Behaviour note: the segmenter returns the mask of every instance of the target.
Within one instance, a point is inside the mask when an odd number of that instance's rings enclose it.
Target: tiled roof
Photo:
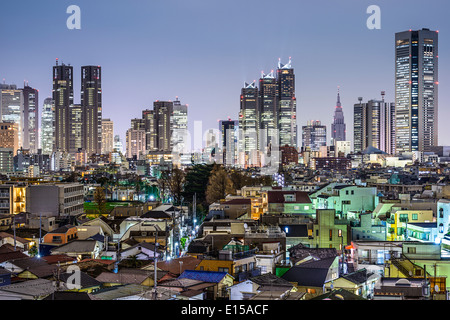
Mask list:
[[[95,240],[75,240],[61,246],[51,249],[51,252],[69,253],[74,252],[78,253],[87,252],[92,252],[95,248],[97,241]]]
[[[189,270],[185,270],[180,276],[179,278],[181,279],[185,278],[207,282],[215,283],[219,283],[228,273],[224,272],[204,271]]]
[[[28,258],[28,256],[22,252],[20,251],[14,251],[10,252],[0,253],[0,263],[2,263],[6,261],[16,260],[19,259]]]
[[[72,225],[66,225],[64,226],[63,226],[49,232],[47,233],[56,234],[62,234],[66,233],[71,229],[76,227]]]
[[[268,203],[311,203],[311,200],[308,193],[307,192],[297,191],[268,191]],[[285,199],[284,195],[295,195],[295,201],[291,202],[286,202]]]
[[[102,283],[84,272],[79,272],[80,278],[80,282],[81,288],[84,288],[97,287],[102,285]],[[70,272],[68,272],[70,273],[65,272],[60,274],[60,280],[67,283],[68,279],[74,274]]]

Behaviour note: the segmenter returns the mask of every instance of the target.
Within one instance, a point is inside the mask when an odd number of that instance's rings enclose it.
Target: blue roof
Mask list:
[[[179,279],[187,278],[188,279],[196,280],[213,283],[218,283],[229,273],[225,272],[205,271],[189,270],[185,270],[179,277]]]

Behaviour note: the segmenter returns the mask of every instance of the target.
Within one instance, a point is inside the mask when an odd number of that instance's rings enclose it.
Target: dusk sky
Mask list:
[[[103,117],[114,120],[115,132],[123,138],[132,118],[140,117],[142,109],[151,108],[154,100],[174,100],[177,95],[182,103],[188,104],[190,130],[195,120],[203,120],[203,129],[218,128],[218,119],[238,119],[240,91],[244,83],[259,79],[261,71],[269,72],[277,67],[278,57],[285,64],[291,56],[296,76],[299,136],[301,146],[301,127],[309,120],[320,120],[329,127],[332,121],[338,85],[347,126],[347,140],[353,140],[353,106],[359,96],[367,100],[380,97],[380,91],[386,91],[386,100],[394,102],[394,33],[401,31],[426,28],[439,31],[439,145],[450,145],[450,126],[445,123],[449,116],[450,86],[450,4],[448,0],[318,0],[314,1],[292,0],[145,0],[116,1],[112,0],[42,0],[2,1],[0,11],[1,46],[0,51],[0,81],[22,87],[25,79],[33,87],[39,89],[40,109],[45,98],[51,96],[52,84],[52,67],[57,59],[74,67],[75,104],[80,102],[80,87],[81,65],[102,65]],[[66,10],[69,5],[78,5],[81,9],[81,30],[69,30],[66,26],[67,15]],[[369,16],[366,12],[369,5],[378,5],[381,9],[381,30],[369,30],[365,24]]]

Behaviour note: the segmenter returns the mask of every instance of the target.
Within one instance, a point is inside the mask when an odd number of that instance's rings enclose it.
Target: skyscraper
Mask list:
[[[74,154],[81,150],[86,151],[84,143],[83,134],[83,129],[84,125],[83,120],[83,107],[79,104],[74,104],[69,108],[70,120],[69,124],[70,130],[69,153]],[[90,152],[86,154],[91,155]]]
[[[101,131],[102,127],[102,84],[101,66],[83,66],[81,69],[81,96],[82,118],[82,131],[83,147],[86,151],[88,155],[101,153],[101,149],[102,135]]]
[[[39,148],[39,138],[38,134],[39,124],[39,117],[38,106],[39,108],[38,90],[29,86],[24,84],[23,93],[23,149],[29,149],[31,154],[36,154]]]
[[[54,108],[54,103],[52,98],[46,98],[43,105],[41,117],[41,139],[40,144],[43,154],[47,155],[51,155],[53,151],[54,127],[54,119],[55,115]]]
[[[239,137],[239,120],[234,120],[229,119],[227,120],[221,120],[219,123],[219,127],[222,137],[222,143],[223,159],[223,163],[227,165],[236,165],[238,160],[237,156],[237,152],[238,148],[237,146]]]
[[[326,146],[327,137],[326,130],[326,126],[322,125],[320,121],[312,121],[308,121],[307,125],[302,127],[302,145],[304,149],[309,147],[311,151],[319,151],[321,146]]]
[[[240,142],[239,149],[243,157],[241,165],[252,165],[255,163],[248,163],[251,158],[251,153],[259,150],[258,138],[260,125],[259,126],[260,116],[258,98],[258,89],[255,81],[251,83],[245,83],[243,88],[241,90],[239,120],[239,140]]]
[[[137,159],[139,159],[141,155],[145,154],[146,152],[145,145],[145,139],[146,135],[144,130],[135,130],[131,128],[127,130],[126,135],[126,157],[129,158],[137,157]]]
[[[270,145],[279,145],[278,116],[278,85],[273,70],[268,74],[262,73],[259,83],[259,100],[258,104],[260,112],[260,120],[259,149],[263,151]]]
[[[282,146],[288,145],[297,148],[297,118],[295,88],[295,79],[294,70],[291,65],[291,57],[288,63],[283,65],[279,59],[277,74],[278,96],[277,100],[278,104],[278,121],[279,137],[280,141],[279,145]]]
[[[24,140],[23,136],[24,124],[24,120],[23,116],[24,110],[24,103],[23,90],[17,88],[17,86],[15,85],[0,84],[0,114],[1,116],[0,121],[15,123],[17,124],[18,144],[19,148],[23,147]]]
[[[114,148],[114,126],[113,122],[109,119],[102,119],[102,154],[108,154],[112,152]]]
[[[19,148],[18,129],[19,127],[17,123],[12,122],[0,121],[0,148],[8,149],[12,151],[13,155],[16,155]]]
[[[338,90],[336,107],[335,108],[334,117],[333,122],[331,126],[331,145],[333,145],[334,146],[337,141],[346,141],[346,126],[345,124],[343,111],[340,99],[340,94]]]
[[[425,29],[400,32],[395,34],[395,78],[396,132],[396,153],[416,151],[429,151],[431,146],[437,146],[438,140],[438,32]]]
[[[388,103],[384,101],[384,92],[382,92],[383,99],[379,100],[372,99],[365,103],[362,102],[362,98],[359,98],[359,103],[354,105],[354,152],[362,152],[369,147],[373,147],[383,151],[389,154],[395,154],[395,103]]]
[[[154,101],[154,110],[157,123],[155,127],[157,134],[157,139],[158,151],[163,152],[172,152],[172,128],[171,128],[173,112],[173,101]]]
[[[172,148],[177,150],[175,151],[180,152],[188,151],[188,145],[187,141],[188,137],[187,135],[188,125],[188,105],[183,104],[182,105],[177,96],[176,99],[173,103],[172,128],[172,135],[171,140]]]
[[[70,123],[70,108],[74,105],[73,86],[73,67],[69,65],[59,64],[57,58],[56,64],[53,68],[53,83],[52,98],[54,102],[55,116],[54,127],[55,125],[54,136],[54,151],[58,150],[65,152],[69,152],[71,139],[70,132],[71,128]]]

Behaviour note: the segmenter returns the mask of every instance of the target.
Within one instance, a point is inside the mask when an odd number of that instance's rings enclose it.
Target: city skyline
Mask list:
[[[237,119],[239,111],[239,94],[243,83],[256,80],[260,71],[268,73],[275,68],[279,58],[284,64],[292,56],[292,66],[296,72],[297,124],[299,128],[311,120],[319,120],[329,128],[332,122],[337,89],[339,85],[344,114],[351,115],[353,106],[361,95],[365,101],[379,97],[379,91],[386,91],[386,101],[394,101],[394,47],[395,33],[412,29],[430,28],[445,33],[450,27],[444,18],[440,1],[429,3],[415,1],[407,13],[397,11],[406,1],[399,1],[394,4],[378,1],[382,14],[381,30],[369,30],[366,26],[366,3],[356,4],[347,1],[337,4],[331,2],[324,6],[286,1],[277,4],[263,1],[253,15],[247,16],[249,25],[261,20],[255,15],[278,7],[283,13],[285,28],[260,23],[260,27],[268,32],[267,41],[258,36],[248,44],[242,13],[232,8],[235,2],[215,6],[197,1],[188,5],[175,1],[165,4],[135,4],[123,7],[116,3],[111,7],[79,1],[82,12],[82,30],[68,30],[65,26],[67,2],[42,11],[45,17],[56,16],[48,26],[39,25],[35,32],[46,39],[57,35],[61,45],[41,45],[42,49],[24,61],[21,46],[11,35],[5,37],[12,45],[5,50],[6,59],[0,62],[0,81],[19,86],[25,80],[40,91],[39,109],[42,109],[44,99],[51,96],[51,71],[55,58],[78,69],[84,65],[102,65],[103,117],[111,119],[115,125],[115,132],[124,140],[130,119],[135,118],[157,100],[175,100],[176,96],[189,106],[189,131],[194,121],[203,121],[203,131],[219,128],[218,120]],[[100,12],[106,16],[116,10],[123,9],[124,19],[136,15],[143,18],[141,10],[147,9],[147,19],[126,19],[127,23],[123,28],[100,17],[101,24],[94,21],[93,12]],[[37,20],[32,11],[38,5],[30,1],[23,15],[16,20],[27,19],[24,27],[18,27],[18,35]],[[205,13],[218,13],[219,9],[238,21],[237,26],[218,27],[224,24],[223,17],[217,17],[217,22]],[[449,46],[444,37],[440,44],[440,68],[445,71],[448,64]],[[446,103],[450,100],[445,90],[440,90],[440,117],[446,117]],[[449,131],[445,126],[439,126],[439,145],[450,144]],[[14,6],[6,4],[0,19],[0,26],[5,27],[10,20],[9,15]],[[174,26],[152,30],[157,21],[161,21],[173,15]],[[90,45],[94,40],[100,49],[83,52],[78,47],[83,38]],[[74,77],[74,104],[80,103],[80,80]],[[361,54],[358,48],[374,45],[378,50]],[[440,86],[447,84],[447,74],[440,72]],[[354,127],[348,122],[347,136],[352,140]],[[195,36],[188,40],[182,39],[182,34],[194,31]],[[157,48],[164,44],[164,54],[145,50]],[[143,34],[148,36],[149,41],[132,41]],[[201,29],[201,25],[210,25],[212,29],[208,31]],[[124,94],[134,89],[133,98]],[[293,18],[297,16],[305,17],[301,22]],[[252,4],[246,3],[241,9],[248,8]],[[317,27],[311,29],[313,18]],[[284,4],[291,9],[281,10]],[[189,18],[202,18],[195,22]],[[435,6],[441,9],[437,11],[432,10]],[[113,35],[118,41],[111,42]],[[429,10],[420,10],[426,5]],[[330,46],[334,51],[326,50]]]

